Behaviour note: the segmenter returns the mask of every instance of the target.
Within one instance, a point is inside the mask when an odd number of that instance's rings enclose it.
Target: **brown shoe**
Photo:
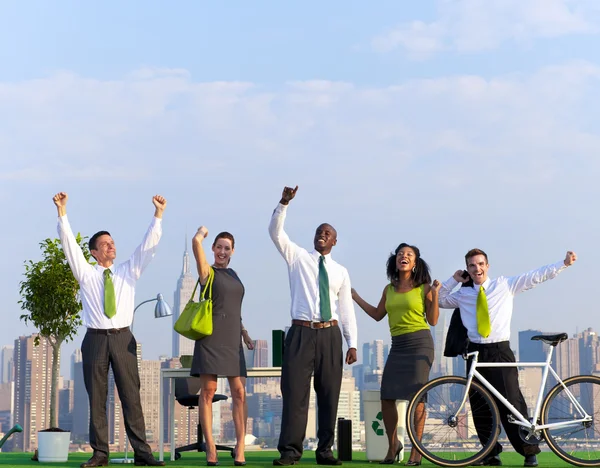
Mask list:
[[[94,454],[88,461],[81,464],[79,468],[87,468],[103,466],[108,466],[108,461],[109,463],[108,457],[98,454]]]

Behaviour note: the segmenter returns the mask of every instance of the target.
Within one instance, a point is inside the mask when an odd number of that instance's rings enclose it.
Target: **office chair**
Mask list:
[[[190,411],[198,406],[199,402],[200,379],[195,377],[187,378],[176,378],[174,385],[175,398],[177,402],[183,406],[187,407]],[[197,442],[181,447],[175,448],[175,460],[181,459],[181,452],[190,451],[206,452],[206,445],[204,441],[202,426],[198,423],[197,430]],[[223,451],[229,451],[233,458],[235,455],[233,447],[226,446],[217,444],[215,449]],[[212,403],[227,400],[227,396],[219,394],[215,394]]]

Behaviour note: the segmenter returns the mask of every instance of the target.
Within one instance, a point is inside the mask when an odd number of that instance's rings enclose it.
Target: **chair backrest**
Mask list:
[[[200,378],[196,377],[183,377],[174,379],[175,381],[174,389],[175,397],[178,401],[183,398],[198,394],[200,390],[201,386],[201,382]]]

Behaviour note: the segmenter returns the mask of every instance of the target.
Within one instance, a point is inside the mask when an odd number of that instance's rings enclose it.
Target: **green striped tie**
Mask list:
[[[326,271],[324,260],[324,256],[320,256],[319,263],[319,285],[320,307],[320,313],[322,321],[331,321],[331,308],[329,292],[329,282],[327,270]]]
[[[104,314],[110,319],[116,315],[116,302],[114,286],[113,281],[111,277],[112,273],[110,269],[105,269],[103,273],[104,277]]]

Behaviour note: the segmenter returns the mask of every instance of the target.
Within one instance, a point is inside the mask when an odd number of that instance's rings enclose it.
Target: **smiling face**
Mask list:
[[[109,234],[103,234],[95,239],[95,248],[91,249],[90,252],[97,261],[99,265],[106,267],[110,266],[114,261],[116,257],[116,249],[114,241]]]
[[[319,226],[316,230],[314,238],[314,246],[315,250],[323,255],[329,254],[333,246],[335,246],[337,242],[337,232],[331,225],[324,223]]]
[[[212,247],[212,250],[214,254],[214,266],[218,268],[227,268],[234,251],[233,245],[231,240],[226,238],[218,238]]]
[[[474,284],[480,285],[484,283],[488,277],[488,273],[489,265],[486,258],[483,254],[478,254],[467,258],[467,270],[470,276],[473,280]]]
[[[410,271],[415,267],[416,263],[417,256],[414,250],[410,247],[406,246],[401,248],[396,255],[396,267],[399,272],[403,272]]]

